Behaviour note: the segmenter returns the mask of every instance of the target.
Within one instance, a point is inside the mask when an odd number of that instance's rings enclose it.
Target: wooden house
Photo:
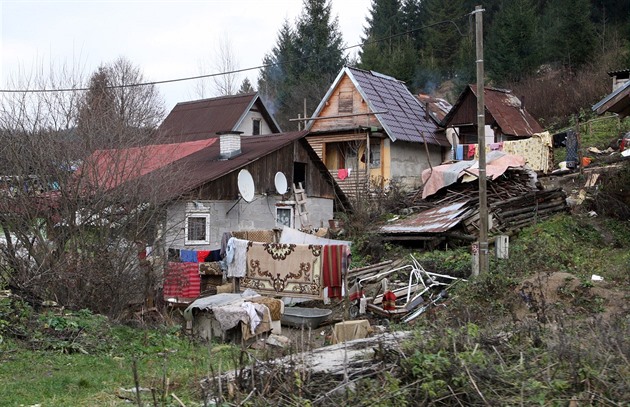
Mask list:
[[[528,138],[537,133],[541,133],[545,130],[525,108],[525,103],[517,97],[509,90],[487,87],[484,90],[485,118],[486,129],[485,127],[486,144]],[[442,122],[442,126],[448,129],[454,129],[458,137],[458,144],[477,144],[477,90],[476,85],[469,85],[462,93]]]
[[[415,188],[421,186],[421,174],[424,169],[441,163],[451,146],[446,137],[417,98],[409,92],[404,83],[386,75],[345,66],[338,75],[307,124],[307,140],[326,166],[347,196],[359,196],[373,188],[385,188],[393,181],[405,188]]]

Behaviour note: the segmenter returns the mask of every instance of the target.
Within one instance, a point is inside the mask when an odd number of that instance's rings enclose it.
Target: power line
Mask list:
[[[208,74],[186,77],[147,82],[105,86],[106,89],[132,88],[134,87],[149,86],[208,78],[245,72],[253,70],[257,70],[275,66],[284,65],[315,57],[316,56],[309,56],[307,57],[297,58],[287,61],[234,70]],[[341,51],[346,51],[355,48],[378,43],[399,37],[408,35],[420,30],[443,24],[453,24],[461,36],[467,36],[463,34],[454,20],[445,20],[426,25],[400,33],[377,39],[341,48]],[[89,87],[74,88],[36,89],[0,89],[0,93],[41,93],[68,92],[89,91]],[[471,12],[457,18],[457,20],[469,16]]]

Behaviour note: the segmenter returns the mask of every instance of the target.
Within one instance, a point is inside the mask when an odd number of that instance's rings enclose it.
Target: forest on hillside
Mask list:
[[[258,79],[258,90],[272,107],[283,129],[290,130],[297,128],[297,123],[288,121],[303,112],[305,99],[307,113],[311,115],[343,65],[350,65],[392,76],[405,82],[412,93],[426,93],[445,98],[453,103],[466,85],[476,81],[474,16],[472,12],[479,3],[483,7],[484,37],[484,63],[486,85],[509,89],[527,101],[527,109],[547,128],[565,125],[574,117],[588,114],[591,105],[611,91],[611,81],[606,72],[630,67],[630,2],[611,0],[488,0],[484,2],[468,0],[373,0],[364,26],[363,43],[356,54],[349,53],[336,19],[332,14],[330,0],[304,0],[302,13],[293,25],[288,21],[279,29],[276,42],[263,61],[265,66]]]

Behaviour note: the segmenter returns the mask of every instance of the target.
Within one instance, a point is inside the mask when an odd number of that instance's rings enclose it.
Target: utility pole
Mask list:
[[[479,159],[479,263],[479,274],[487,273],[489,268],[488,241],[488,213],[487,196],[486,173],[486,151],[485,128],[484,76],[483,49],[483,11],[482,6],[478,5],[473,13],[475,14],[476,40],[476,63],[477,85],[477,115],[478,137]]]

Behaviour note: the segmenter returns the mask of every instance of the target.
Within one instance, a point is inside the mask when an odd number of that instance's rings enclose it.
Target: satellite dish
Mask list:
[[[239,172],[238,177],[238,186],[239,192],[242,198],[247,202],[251,202],[254,198],[255,189],[254,185],[254,181],[252,175],[246,170],[244,169]]]
[[[287,180],[285,175],[281,172],[276,172],[274,182],[276,190],[278,194],[283,195],[287,192],[288,186]]]

